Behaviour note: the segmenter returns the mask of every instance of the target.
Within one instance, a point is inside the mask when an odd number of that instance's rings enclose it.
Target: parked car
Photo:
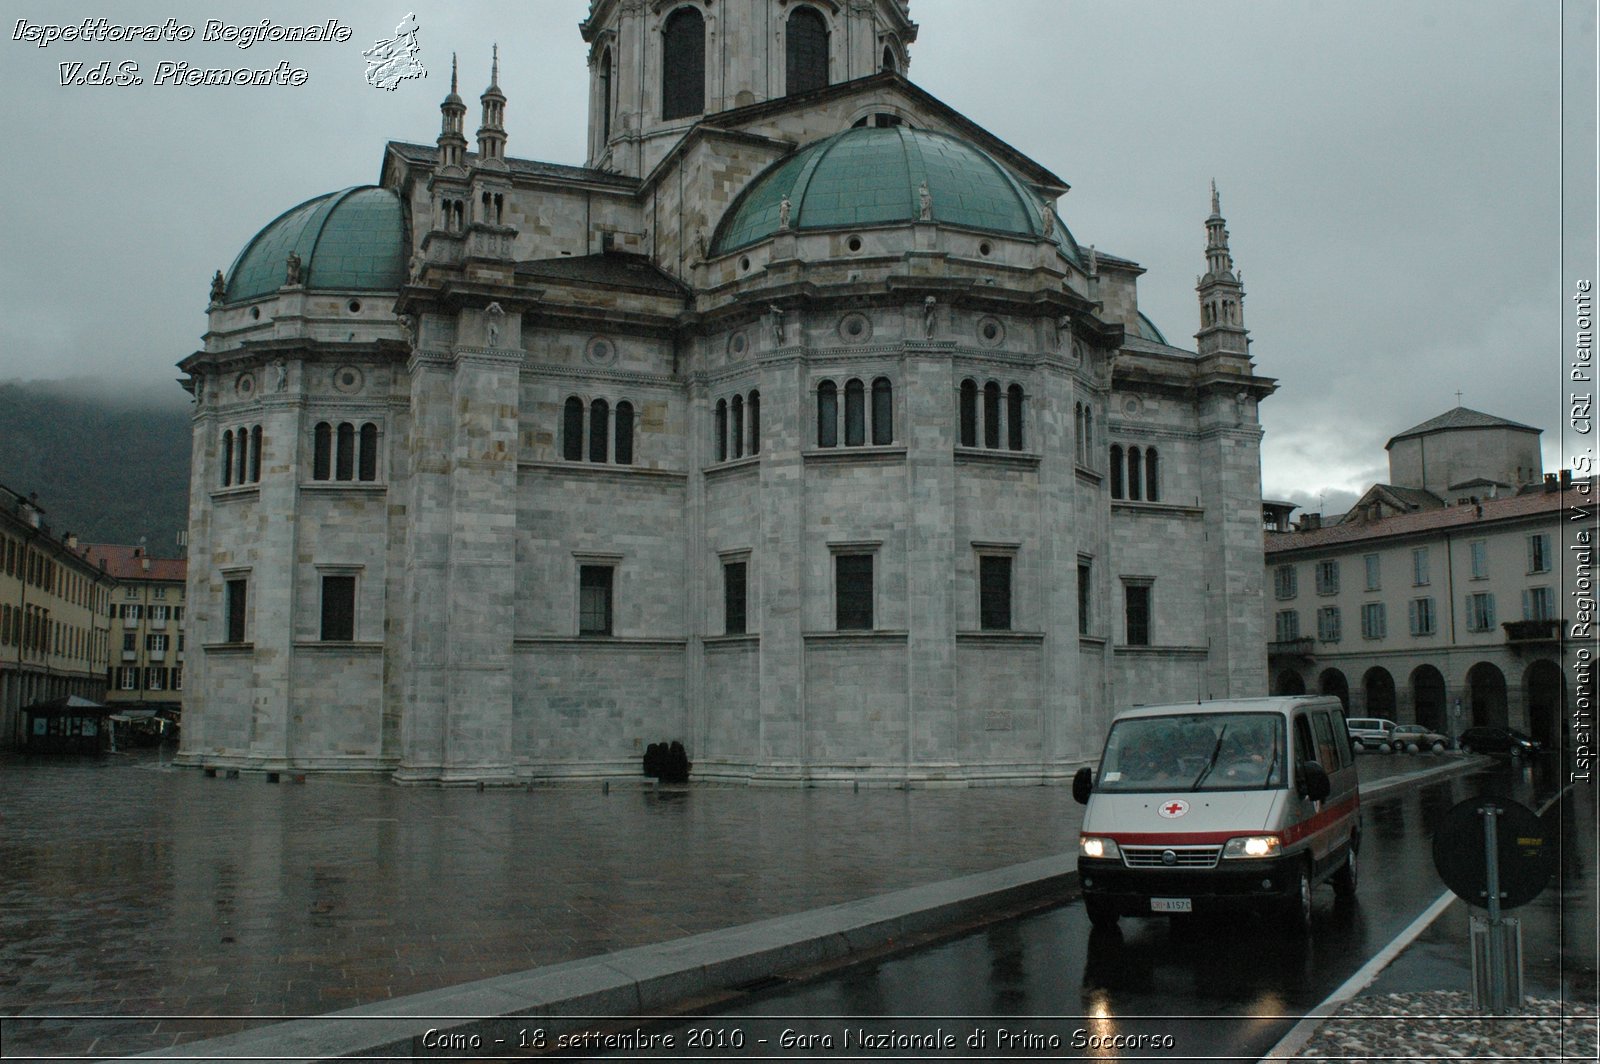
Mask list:
[[[1390,734],[1390,741],[1396,750],[1414,754],[1424,751],[1430,751],[1435,754],[1443,752],[1451,743],[1448,736],[1429,730],[1418,724],[1400,724]]]
[[[1382,718],[1348,718],[1347,726],[1350,737],[1358,752],[1370,748],[1387,754],[1392,748],[1390,736],[1397,725],[1394,721]]]
[[[1470,753],[1499,754],[1507,753],[1516,756],[1537,753],[1541,748],[1541,743],[1514,729],[1501,727],[1474,727],[1462,733],[1460,740],[1462,747]]]

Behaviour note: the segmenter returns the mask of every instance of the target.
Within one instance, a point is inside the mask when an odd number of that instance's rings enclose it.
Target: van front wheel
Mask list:
[[[1302,936],[1308,934],[1311,928],[1313,885],[1309,868],[1303,864],[1296,872],[1296,879],[1291,893],[1284,901],[1283,914],[1289,931],[1296,936]]]
[[[1115,906],[1107,899],[1086,894],[1084,898],[1085,909],[1092,925],[1097,928],[1108,929],[1116,929],[1118,922],[1118,914]]]
[[[1358,869],[1356,848],[1352,842],[1347,852],[1345,862],[1333,876],[1331,881],[1336,896],[1346,898],[1354,896],[1358,885]]]

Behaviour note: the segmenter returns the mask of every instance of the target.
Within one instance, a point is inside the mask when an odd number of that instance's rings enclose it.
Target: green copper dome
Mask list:
[[[779,230],[782,200],[790,199],[790,227],[799,231],[912,222],[921,216],[921,185],[928,185],[933,221],[1027,237],[1043,236],[1039,200],[1002,166],[975,145],[945,134],[899,126],[886,128],[852,128],[799,150],[758,176],[725,217],[713,243],[712,254],[723,254],[768,238]],[[1075,258],[1075,246],[1059,224],[1055,240]]]
[[[237,302],[271,294],[286,282],[288,257],[292,253],[300,256],[302,284],[310,288],[341,290],[397,290],[405,283],[406,241],[400,202],[395,192],[367,185],[313,198],[287,211],[259,232],[245,247],[227,274],[225,302]]]

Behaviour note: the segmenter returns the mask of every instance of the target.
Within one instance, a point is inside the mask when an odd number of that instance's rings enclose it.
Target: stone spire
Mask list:
[[[467,108],[458,93],[456,56],[452,54],[452,74],[450,92],[441,104],[441,131],[437,141],[440,167],[463,167],[467,143],[464,133],[464,120]]]
[[[1196,334],[1200,356],[1231,355],[1248,359],[1248,331],[1244,328],[1242,304],[1244,293],[1241,279],[1235,272],[1228,241],[1228,232],[1220,208],[1220,197],[1214,179],[1211,186],[1211,212],[1206,221],[1206,254],[1207,272],[1198,280],[1196,289],[1200,305],[1200,330]]]
[[[506,100],[498,85],[498,48],[497,43],[494,47],[491,79],[490,84],[480,98],[482,106],[482,124],[477,134],[479,159],[479,165],[498,163],[504,166],[504,153],[507,136],[503,125]]]

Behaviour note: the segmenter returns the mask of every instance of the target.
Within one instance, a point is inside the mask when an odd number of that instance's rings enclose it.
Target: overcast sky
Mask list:
[[[1259,373],[1278,379],[1280,391],[1262,404],[1264,493],[1336,512],[1370,482],[1387,479],[1385,440],[1457,403],[1544,429],[1546,469],[1564,466],[1562,362],[1570,326],[1561,264],[1562,48],[1594,54],[1594,3],[1447,0],[1324,3],[1022,0],[913,0],[912,80],[1048,167],[1074,186],[1059,208],[1078,241],[1141,262],[1140,305],[1176,345],[1193,348],[1210,181],[1215,177],[1246,289],[1245,316]],[[281,211],[325,191],[376,181],[386,140],[433,141],[452,50],[460,53],[470,136],[494,41],[499,41],[512,156],[583,163],[587,52],[577,30],[588,0],[214,4],[6,2],[0,46],[0,186],[6,253],[0,256],[0,379],[91,377],[121,391],[172,387],[175,363],[199,346],[210,275]],[[103,15],[115,23],[174,21],[200,29],[221,10],[230,22],[319,23],[334,15],[353,32],[348,44],[57,43],[45,48],[14,39],[19,18],[40,25]],[[427,77],[385,92],[366,85],[362,53],[411,11],[416,11]],[[162,60],[203,66],[304,67],[309,77],[301,87],[195,88],[152,84]],[[144,86],[60,86],[59,63],[138,62]],[[1593,172],[1593,126],[1567,135],[1568,165]]]

